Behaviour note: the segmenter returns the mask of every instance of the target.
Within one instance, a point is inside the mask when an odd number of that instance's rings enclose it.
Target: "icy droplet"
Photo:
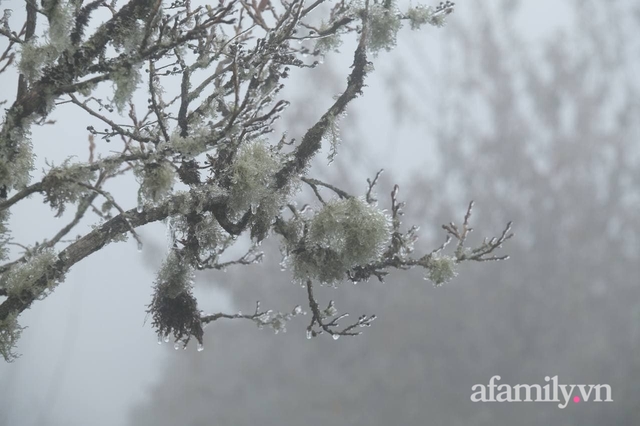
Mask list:
[[[172,218],[169,218],[167,224],[167,248],[170,250],[174,247],[176,240],[175,232],[174,227],[174,222]]]
[[[174,344],[174,350],[178,350],[180,346],[177,342]]]
[[[162,336],[158,336],[158,340],[157,342],[159,345],[162,344]]]
[[[306,337],[307,339],[311,339],[312,337],[312,332],[311,330],[307,330],[306,333]]]
[[[138,252],[142,252],[143,247],[143,243],[140,241],[138,241],[137,244],[137,250]]]
[[[288,260],[288,256],[284,256],[282,260],[279,264],[281,272],[282,271],[286,271],[287,267]]]
[[[167,343],[168,343],[170,339],[169,340],[169,336],[165,336],[164,338],[164,342]]]
[[[294,315],[298,315],[302,313],[302,309],[300,305],[296,305],[293,311],[293,312]]]
[[[141,213],[143,210],[144,206],[144,202],[142,196],[143,195],[139,192],[138,194],[137,205],[136,209],[138,213]]]
[[[205,349],[204,348],[203,344],[199,343],[198,343],[197,347],[197,351],[200,352],[201,352]]]
[[[338,334],[333,334],[332,337],[334,340],[338,340],[340,337],[340,335]]]

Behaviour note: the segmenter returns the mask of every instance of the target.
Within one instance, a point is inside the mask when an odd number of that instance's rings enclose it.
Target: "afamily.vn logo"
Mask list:
[[[496,384],[502,377],[495,375],[489,381],[489,385],[477,384],[472,386],[472,394],[470,398],[472,402],[557,402],[559,408],[564,409],[570,401],[577,403],[582,401],[605,402],[613,402],[611,388],[608,384],[586,385],[582,384],[574,385],[558,384],[558,375],[551,377],[547,376],[543,379],[548,383],[542,386],[538,384],[518,384],[514,385],[504,384]]]

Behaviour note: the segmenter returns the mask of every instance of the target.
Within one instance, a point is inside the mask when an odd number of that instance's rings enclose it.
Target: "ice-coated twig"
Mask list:
[[[317,186],[321,186],[329,189],[336,193],[341,199],[351,198],[352,196],[346,192],[340,189],[333,185],[324,182],[317,179],[302,177],[301,180],[309,185],[313,190],[317,197],[322,203],[322,204],[326,204],[320,195]]]
[[[315,337],[325,332],[337,340],[341,336],[356,336],[362,333],[359,331],[352,331],[358,327],[369,327],[376,318],[375,315],[368,316],[364,315],[360,316],[356,322],[340,330],[340,326],[339,322],[350,315],[346,313],[339,315],[332,299],[326,309],[321,310],[313,292],[313,282],[308,279],[306,284],[309,306],[312,313],[311,323],[307,328],[307,338]]]
[[[366,193],[366,201],[370,204],[372,204],[378,201],[373,195],[372,192],[381,174],[383,173],[384,169],[380,169],[376,174],[373,180],[372,180],[368,178],[367,177],[368,189]]]
[[[280,332],[286,332],[286,323],[298,315],[306,315],[306,314],[299,305],[295,306],[291,312],[278,312],[271,310],[261,310],[261,305],[259,300],[256,303],[255,311],[251,314],[244,314],[240,311],[235,314],[218,313],[200,317],[203,325],[221,319],[243,319],[252,321],[261,329],[267,326],[272,328],[276,334]]]

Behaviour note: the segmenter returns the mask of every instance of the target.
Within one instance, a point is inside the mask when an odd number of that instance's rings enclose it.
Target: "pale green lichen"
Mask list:
[[[198,241],[199,257],[205,259],[212,255],[213,259],[218,254],[220,246],[230,237],[220,226],[212,214],[208,212],[199,215],[197,223],[190,225],[184,215],[177,216],[169,218],[168,222],[170,237],[173,241],[170,241],[171,245],[177,240],[187,240],[191,231]]]
[[[341,140],[340,135],[339,120],[344,115],[336,116],[338,117],[329,115],[328,120],[328,126],[327,130],[324,135],[324,139],[328,140],[330,147],[328,158],[328,161],[330,165],[335,159]]]
[[[59,259],[57,253],[51,249],[46,249],[42,250],[34,249],[35,253],[30,253],[26,256],[27,262],[17,264],[0,276],[0,287],[4,288],[9,296],[22,297],[27,294],[31,297],[40,298],[45,297],[63,278],[53,276],[55,264]]]
[[[316,279],[324,283],[332,284],[343,279],[346,271],[356,266],[365,265],[379,259],[390,240],[391,234],[391,222],[388,215],[367,203],[364,199],[352,197],[347,199],[335,200],[328,203],[309,221],[304,250],[296,254],[293,260],[294,279],[301,281],[308,279]]]
[[[113,82],[115,88],[114,93],[113,102],[120,114],[129,102],[142,79],[140,72],[141,64],[137,64],[135,65],[121,66],[111,73],[110,76]]]
[[[74,11],[74,2],[48,1],[43,3],[43,7],[49,21],[49,28],[48,30],[49,40],[52,46],[56,48],[57,52],[62,52],[70,46],[70,33],[72,26]]]
[[[258,241],[261,241],[268,236],[268,234],[277,216],[282,208],[286,203],[288,196],[287,192],[276,191],[271,193],[262,199],[258,207],[254,209],[254,217],[251,226],[251,236]]]
[[[2,133],[0,133],[0,185],[6,185],[8,190],[24,187],[29,183],[31,177],[30,173],[33,168],[33,153],[29,127],[31,123],[30,120],[23,120],[19,123],[14,116],[20,112],[18,111],[11,112],[2,124]]]
[[[7,246],[10,240],[10,231],[8,227],[9,217],[10,219],[10,213],[8,209],[0,211],[0,260],[4,260],[8,259],[9,249]]]
[[[165,297],[174,298],[182,293],[191,289],[195,277],[191,266],[181,258],[175,250],[171,250],[160,269],[157,275],[156,282],[157,289],[162,292]]]
[[[95,171],[90,170],[86,165],[77,163],[72,165],[70,157],[63,162],[61,166],[53,167],[47,172],[43,182],[43,188],[45,196],[45,200],[53,209],[57,209],[56,217],[61,216],[65,209],[65,205],[69,203],[75,203],[82,197],[92,190],[81,184],[91,185],[90,183],[95,177]]]
[[[41,76],[42,70],[45,66],[51,64],[57,56],[57,49],[51,45],[39,46],[37,37],[32,37],[29,41],[21,45],[20,58],[18,69],[28,82],[33,82]]]
[[[127,23],[119,27],[114,33],[114,37],[112,41],[116,51],[123,50],[126,55],[130,55],[140,48],[145,33],[144,29],[145,27],[144,22],[138,21],[127,21]]]
[[[152,324],[157,331],[159,336],[167,338],[172,333],[176,342],[182,341],[185,348],[191,337],[195,337],[199,343],[203,344],[203,330],[196,299],[192,293],[193,281],[194,277],[192,268],[179,251],[172,250],[165,261],[158,274],[156,281],[154,297],[147,311],[153,318]]]
[[[417,5],[419,6],[409,8],[406,15],[409,20],[411,29],[415,30],[420,28],[423,25],[429,22],[433,12],[431,7],[426,6],[422,5]]]
[[[205,256],[214,253],[218,248],[219,244],[229,236],[220,226],[211,213],[203,214],[203,220],[197,224],[195,230],[201,250],[201,254]]]
[[[273,179],[280,165],[280,161],[264,140],[255,140],[241,147],[235,161],[232,166],[231,173],[232,186],[230,192],[229,207],[234,215],[239,216],[251,209],[255,212],[260,204],[274,192],[271,186]]]
[[[167,161],[153,162],[145,163],[143,167],[136,169],[135,173],[140,180],[139,196],[146,201],[157,202],[170,193],[175,182],[176,174],[174,167]]]
[[[385,5],[376,4],[370,7],[368,19],[367,44],[368,48],[373,52],[374,56],[382,49],[389,51],[395,47],[397,34],[402,25],[400,17],[397,13],[393,4]]]
[[[212,140],[212,136],[208,130],[204,127],[192,129],[187,137],[181,137],[178,131],[172,134],[168,143],[169,147],[181,155],[186,160],[192,159],[208,150],[207,144]]]
[[[14,352],[13,351],[16,346],[17,342],[20,337],[21,333],[24,328],[19,325],[17,319],[17,315],[13,314],[9,314],[4,320],[0,320],[0,353],[6,362],[11,362],[16,359],[19,355]]]
[[[339,52],[339,48],[342,44],[342,39],[339,34],[335,33],[323,35],[316,41],[315,49],[320,51],[320,53],[327,53],[331,51],[335,52]],[[330,29],[328,25],[323,22],[320,27],[320,34],[323,34]]]
[[[427,264],[426,279],[431,280],[436,287],[447,283],[457,276],[456,267],[456,259],[450,256],[441,255],[441,256],[431,257]]]
[[[43,68],[53,64],[60,56],[63,52],[71,47],[70,36],[73,20],[75,6],[74,2],[50,1],[44,1],[42,7],[42,11],[47,16],[49,24],[46,40],[43,42],[36,36],[30,38],[28,42],[21,45],[21,50],[19,66],[20,73],[24,75],[28,82],[32,82],[41,76]]]

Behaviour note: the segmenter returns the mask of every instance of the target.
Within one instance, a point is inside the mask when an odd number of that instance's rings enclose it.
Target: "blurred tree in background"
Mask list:
[[[570,2],[570,25],[542,41],[526,40],[518,26],[526,18],[523,2],[505,1],[494,4],[475,2],[448,30],[441,49],[445,65],[435,80],[443,88],[423,104],[404,105],[414,115],[422,113],[427,126],[420,138],[436,140],[437,170],[416,171],[402,187],[410,201],[407,222],[445,222],[471,197],[483,205],[500,206],[500,213],[477,217],[482,227],[496,227],[507,218],[516,220],[520,237],[512,245],[512,261],[463,273],[454,284],[434,293],[416,284],[417,275],[393,275],[386,286],[373,282],[328,291],[343,306],[365,312],[375,310],[380,318],[364,339],[343,339],[328,345],[302,339],[302,325],[276,340],[258,332],[236,333],[234,327],[217,327],[211,348],[202,354],[170,356],[164,378],[151,391],[148,402],[133,411],[131,425],[257,424],[460,425],[567,425],[636,424],[640,421],[639,400],[640,301],[638,254],[640,158],[638,143],[638,34],[640,8],[632,2]],[[496,373],[507,383],[542,383],[545,376],[558,375],[562,383],[607,383],[612,387],[614,403],[582,404],[561,410],[554,404],[483,404],[469,402],[472,384],[485,383]],[[234,296],[237,306],[250,306],[254,297],[273,304],[295,304],[298,300],[274,261],[267,272],[254,266],[216,276]],[[334,167],[340,181],[349,177],[349,170],[368,150],[349,141]],[[394,87],[392,102],[406,101],[420,84],[421,76],[410,76],[404,81],[392,78],[401,72],[392,67],[386,71]],[[429,52],[419,44],[410,47],[406,62],[416,61],[429,70]],[[424,245],[438,241],[433,228],[422,230],[433,238]],[[358,113],[357,118],[366,122],[366,114]]]

